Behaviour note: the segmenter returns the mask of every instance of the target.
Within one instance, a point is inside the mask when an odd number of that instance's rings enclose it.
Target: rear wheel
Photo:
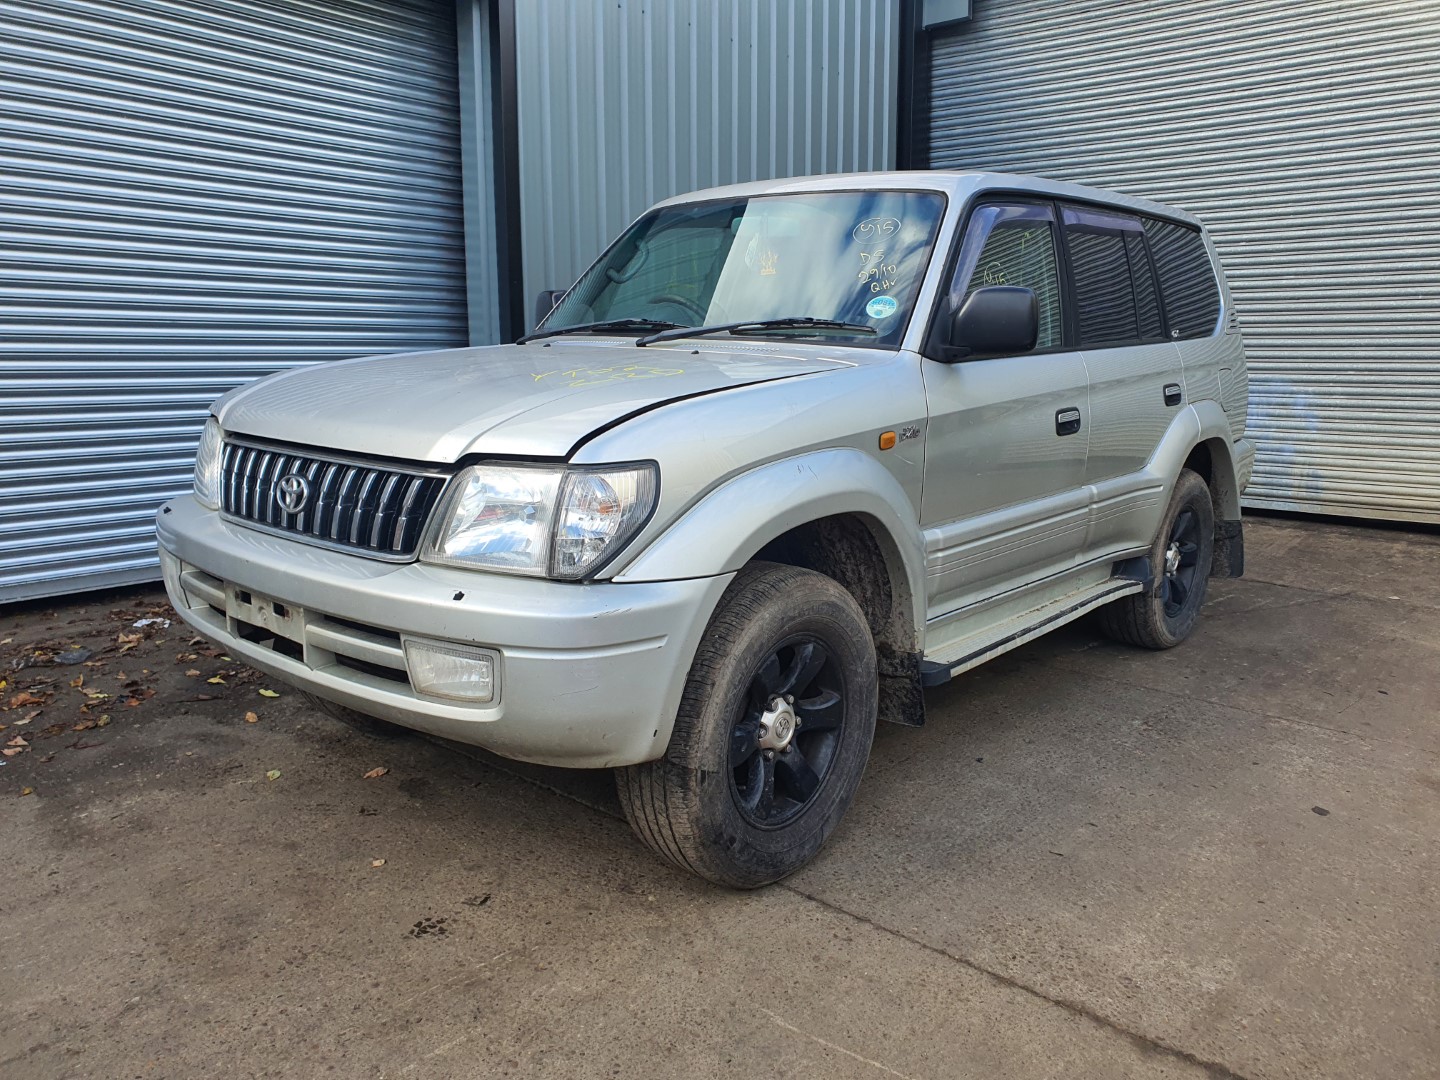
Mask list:
[[[1167,649],[1182,643],[1192,632],[1205,596],[1211,569],[1214,538],[1214,511],[1209,488],[1202,477],[1188,469],[1181,472],[1149,556],[1155,577],[1150,588],[1143,593],[1127,596],[1102,608],[1099,614],[1103,627],[1113,638],[1144,648]]]
[[[371,738],[382,740],[392,740],[410,737],[415,733],[410,729],[376,717],[365,714],[307,692],[302,692],[302,696],[312,705],[352,729]]]
[[[849,592],[824,574],[759,562],[744,569],[728,589],[696,654],[667,753],[661,760],[615,771],[620,802],[637,836],[663,858],[712,881],[737,888],[755,888],[780,879],[807,863],[819,850],[850,805],[871,748],[877,709],[876,654],[864,615]]]

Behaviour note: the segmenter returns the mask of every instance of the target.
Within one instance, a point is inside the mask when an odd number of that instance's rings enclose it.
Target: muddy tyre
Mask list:
[[[354,730],[370,738],[381,740],[394,740],[410,737],[415,733],[410,729],[376,717],[371,716],[309,693],[302,691],[302,696],[308,703]]]
[[[616,770],[617,789],[624,812],[637,836],[663,859],[716,883],[745,890],[783,879],[814,857],[849,808],[868,757],[877,717],[876,651],[863,613],[850,593],[832,579],[812,571],[759,562],[743,569],[724,595],[694,659],[666,755],[657,761]]]
[[[1214,510],[1209,488],[1202,477],[1188,469],[1181,472],[1149,555],[1155,577],[1148,591],[1125,597],[1104,607],[1099,613],[1102,628],[1113,638],[1135,646],[1156,650],[1172,648],[1182,642],[1191,634],[1204,601],[1212,561],[1214,537]]]

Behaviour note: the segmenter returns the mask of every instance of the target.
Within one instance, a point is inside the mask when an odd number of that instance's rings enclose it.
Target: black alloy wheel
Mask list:
[[[1177,515],[1166,546],[1163,574],[1162,599],[1166,616],[1172,619],[1178,617],[1185,608],[1195,586],[1200,546],[1199,519],[1195,512],[1187,508]]]
[[[823,786],[833,764],[846,716],[843,675],[830,652],[816,639],[800,637],[783,642],[761,663],[749,682],[748,692],[730,734],[730,765],[732,793],[743,817],[760,828],[780,828],[804,811]]]
[[[878,708],[877,652],[867,618],[853,595],[837,581],[810,569],[757,561],[739,571],[722,596],[695,652],[664,757],[616,769],[616,790],[626,816],[640,841],[677,867],[731,888],[756,888],[781,879],[813,858],[842,820],[855,795],[872,743]]]
[[[1207,481],[1190,469],[1181,469],[1169,505],[1152,542],[1148,558],[1153,577],[1151,587],[1115,600],[1097,612],[1099,623],[1110,636],[1130,644],[1149,649],[1169,649],[1183,642],[1193,631],[1205,599],[1214,549],[1215,508]]]

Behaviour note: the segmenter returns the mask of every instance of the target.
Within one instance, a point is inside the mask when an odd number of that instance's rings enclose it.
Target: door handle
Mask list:
[[[1181,386],[1177,383],[1169,383],[1164,386],[1163,390],[1164,402],[1166,406],[1174,406],[1180,403],[1183,395]]]
[[[1081,413],[1079,409],[1074,407],[1066,407],[1057,411],[1055,415],[1055,428],[1057,436],[1064,436],[1077,433],[1081,427]]]

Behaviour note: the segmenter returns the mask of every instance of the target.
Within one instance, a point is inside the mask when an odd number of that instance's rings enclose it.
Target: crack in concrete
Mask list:
[[[803,890],[788,881],[772,887],[784,889],[808,901],[873,929],[970,969],[1001,985],[1062,1009],[1123,1037],[1143,1053],[1172,1057],[1202,1069],[1217,1080],[1248,1080],[1245,1076],[1218,1062],[1202,1058],[1191,1052],[1126,1027],[1079,1003],[1049,995],[1016,979],[985,967],[977,962],[911,936]]]
[[[1123,1037],[1143,1053],[1167,1056],[1201,1068],[1217,1080],[1249,1080],[1245,1076],[1219,1063],[1202,1058],[1191,1052],[1127,1028],[1079,1003],[1048,995],[1013,978],[987,968],[972,960],[918,939],[804,890],[789,882],[781,882],[771,887],[785,890],[803,899],[870,928],[972,970],[999,984],[1066,1011]],[[464,756],[480,765],[566,799],[611,820],[624,821],[623,815],[575,796],[571,793],[540,781],[517,770],[510,770],[480,756],[462,752],[468,748],[431,737],[433,742],[450,749],[460,749]],[[861,1058],[871,1064],[880,1064]]]

